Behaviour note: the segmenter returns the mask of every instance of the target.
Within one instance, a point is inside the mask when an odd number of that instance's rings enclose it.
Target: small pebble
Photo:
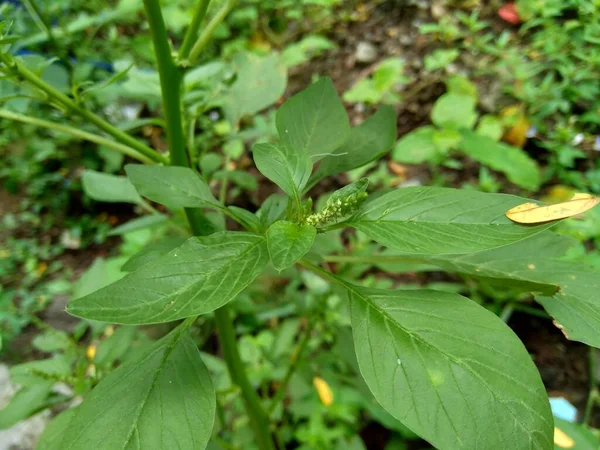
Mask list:
[[[362,41],[358,43],[355,54],[356,61],[363,63],[369,63],[374,62],[377,58],[378,54],[377,50],[374,45],[366,41]]]

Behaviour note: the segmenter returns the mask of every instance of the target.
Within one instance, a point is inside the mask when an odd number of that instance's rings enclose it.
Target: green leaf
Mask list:
[[[73,408],[69,408],[58,415],[48,424],[38,442],[35,450],[62,450],[61,443],[62,439],[68,428],[72,419],[76,415],[77,407]]]
[[[483,136],[469,132],[463,132],[463,139],[460,145],[460,149],[470,157],[487,166],[493,169],[504,173],[511,182],[522,187],[533,191],[537,190],[541,182],[541,177],[539,169],[535,161],[528,156],[522,149],[494,141],[491,137]]]
[[[294,149],[281,143],[276,144],[264,143],[253,146],[253,156],[257,167],[260,172],[276,184],[289,196],[299,201],[300,197],[299,193],[306,186],[312,170],[312,163],[307,153],[303,150]]]
[[[119,226],[116,227],[109,232],[107,236],[113,236],[120,235],[134,231],[155,226],[155,225],[162,224],[166,223],[169,219],[168,217],[162,214],[153,214],[145,216],[139,217]]]
[[[75,299],[89,294],[119,279],[121,275],[119,271],[115,269],[102,258],[96,258],[92,264],[81,276],[77,281],[73,289],[73,293],[72,298]]]
[[[478,93],[477,86],[467,78],[464,76],[459,75],[455,75],[450,77],[445,80],[447,91],[449,93],[471,97],[477,102],[478,97]]]
[[[538,268],[534,263],[543,260],[555,260],[563,256],[574,243],[572,239],[549,232],[542,232],[527,239],[505,246],[485,251],[463,255],[429,255],[419,258],[422,262],[435,265],[451,272],[456,272],[488,280],[496,280],[501,286],[515,288],[528,292],[535,292],[553,295],[560,289],[556,279],[549,279],[541,282],[538,277],[530,275],[532,271],[529,267]]]
[[[445,254],[452,253],[461,254],[480,251],[502,246],[524,239],[550,227],[553,223],[531,226],[515,224],[504,216],[505,212],[515,206],[527,202],[526,199],[504,194],[486,194],[474,191],[427,187],[410,187],[395,190],[376,199],[365,203],[361,209],[347,224],[363,232],[372,239],[386,246],[404,253],[413,254]]]
[[[290,267],[310,250],[316,236],[316,228],[310,225],[300,225],[295,223],[284,221],[279,221],[270,226],[267,232],[267,238],[268,250],[274,267],[280,271]]]
[[[440,69],[446,68],[450,64],[460,55],[460,51],[457,49],[438,49],[432,53],[425,56],[424,63],[426,71],[434,71]]]
[[[333,192],[327,199],[326,203],[326,207],[331,206],[340,201],[346,200],[351,197],[355,197],[361,194],[366,192],[369,184],[369,178],[362,178],[355,182],[341,188]]]
[[[145,324],[166,322],[207,313],[229,302],[262,272],[269,259],[264,237],[255,234],[239,232],[219,232],[206,237],[188,239],[183,245],[148,263],[116,282],[87,296],[71,302],[67,308],[69,313],[86,319],[125,324]]]
[[[352,129],[346,142],[340,147],[334,150],[331,155],[325,156],[320,163],[315,173],[309,182],[312,185],[324,178],[339,173],[349,171],[367,164],[382,157],[392,146],[396,138],[396,112],[391,106],[382,106],[379,110],[360,125]]]
[[[403,75],[404,63],[399,57],[392,57],[384,60],[377,66],[370,77],[363,78],[346,91],[343,96],[344,101],[352,103],[361,102],[372,104],[386,103],[391,104],[396,104],[400,102],[400,96],[397,94],[399,86],[410,80]]]
[[[286,45],[282,54],[282,58],[286,66],[290,68],[301,64],[308,61],[314,57],[321,55],[324,51],[336,48],[336,44],[323,36],[317,35],[309,35],[298,42]]]
[[[392,160],[406,164],[419,164],[425,162],[435,161],[439,157],[440,153],[434,141],[434,136],[437,130],[431,126],[426,126],[417,129],[406,134],[397,142],[392,152]]]
[[[26,387],[34,386],[50,380],[63,379],[70,376],[72,371],[71,367],[72,363],[72,359],[63,354],[59,354],[51,358],[33,361],[16,365],[10,368],[10,373],[12,381],[16,384]]]
[[[236,123],[242,117],[246,115],[252,115],[273,104],[283,95],[287,82],[287,71],[278,54],[274,53],[264,57],[249,53],[234,54],[232,63],[234,72],[237,76],[225,100],[224,110],[226,115],[231,122]]]
[[[258,186],[257,180],[254,175],[248,172],[239,170],[227,171],[229,170],[221,170],[214,173],[213,178],[215,180],[221,180],[228,179],[239,187],[245,190],[249,191],[253,191],[257,190]]]
[[[424,263],[433,264],[447,271],[460,273],[483,279],[504,287],[515,288],[525,292],[533,292],[536,299],[554,319],[556,323],[570,340],[580,341],[592,346],[600,347],[600,300],[597,294],[600,290],[600,272],[580,262],[574,261],[559,260],[576,241],[550,232],[544,232],[514,244],[482,252],[464,255],[434,255],[419,257]]]
[[[68,335],[66,332],[54,329],[51,328],[42,333],[39,334],[33,339],[32,344],[35,348],[43,352],[49,353],[54,352],[68,348],[71,343]]]
[[[19,422],[28,418],[41,410],[44,406],[55,382],[51,380],[47,380],[39,379],[38,382],[21,388],[16,393],[8,404],[0,412],[0,430],[8,428]]]
[[[491,115],[484,115],[480,120],[477,126],[476,131],[477,135],[485,136],[495,141],[499,141],[502,136],[503,132],[503,128],[502,121],[498,117]]]
[[[539,374],[524,346],[505,323],[492,313],[468,299],[455,294],[424,290],[388,291],[362,288],[348,285],[354,341],[361,373],[378,402],[395,417],[440,450],[473,449],[552,449],[553,423],[547,395]]]
[[[184,238],[173,237],[163,239],[145,246],[142,250],[132,256],[121,268],[122,271],[127,272],[131,272],[136,270],[142,266],[155,259],[166,254],[175,248],[180,246],[187,240]]]
[[[60,448],[66,450],[134,448],[205,448],[212,433],[215,414],[215,394],[209,373],[201,358],[198,350],[187,330],[182,332],[176,329],[132,360],[122,365],[103,379],[77,408],[76,412],[64,434]]]
[[[134,186],[141,195],[155,202],[176,208],[220,207],[219,203],[212,194],[209,187],[196,172],[189,168],[172,166],[150,166],[135,164],[130,164],[125,167],[128,176]]]
[[[446,127],[466,129],[472,129],[477,119],[477,114],[475,110],[476,103],[476,99],[470,96],[456,94],[454,93],[446,93],[437,100],[432,111],[431,118],[434,124],[442,128]]]
[[[257,212],[256,215],[261,221],[263,228],[267,228],[276,221],[281,219],[284,215],[287,207],[288,201],[287,197],[279,194],[272,194],[265,200]]]
[[[139,204],[142,200],[135,188],[126,177],[107,174],[90,170],[85,170],[82,177],[83,188],[85,193],[94,200],[105,202],[121,202]]]
[[[315,161],[320,159],[332,152],[346,141],[350,130],[349,120],[345,109],[330,79],[323,78],[286,101],[279,109],[276,115],[276,125],[280,138],[284,144],[296,150],[306,152]]]
[[[125,327],[120,327],[109,337],[101,342],[98,346],[96,354],[94,358],[94,363],[98,366],[111,365],[125,355],[126,352],[131,349],[131,345],[137,333],[136,327],[124,326]]]
[[[245,209],[234,206],[229,206],[228,209],[237,219],[243,223],[245,228],[253,232],[258,232],[263,230],[263,225],[259,217],[255,214]]]

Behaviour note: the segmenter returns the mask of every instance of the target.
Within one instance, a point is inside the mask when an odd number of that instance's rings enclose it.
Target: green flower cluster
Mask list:
[[[346,197],[328,201],[323,210],[317,213],[310,215],[305,219],[305,223],[314,226],[322,226],[336,221],[342,219],[355,212],[365,199],[368,196],[366,192],[356,192]]]

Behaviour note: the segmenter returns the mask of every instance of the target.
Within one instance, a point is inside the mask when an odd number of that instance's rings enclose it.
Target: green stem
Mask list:
[[[188,57],[188,63],[193,63],[199,56],[209,42],[215,30],[218,26],[233,9],[237,2],[237,0],[228,0],[223,6],[208,23],[205,28],[196,41],[191,50]]]
[[[59,44],[55,37],[51,26],[45,18],[41,12],[35,0],[26,0],[26,5],[34,19],[38,24],[41,29],[47,36],[47,38],[50,43],[55,49],[57,51],[62,54],[63,63],[66,65],[70,73],[74,72],[73,71],[73,67],[69,59],[69,55]]]
[[[196,9],[192,20],[186,31],[183,42],[179,50],[178,57],[180,61],[186,60],[189,55],[193,45],[197,37],[199,28],[206,14],[210,1],[211,0],[199,0],[196,6]]]
[[[52,28],[52,34],[56,40],[71,34],[85,31],[95,26],[99,27],[123,18],[135,16],[140,8],[136,2],[128,2],[133,5],[128,8],[120,7],[116,8],[112,7],[88,17],[83,17],[80,19],[73,21],[64,28]],[[48,40],[48,33],[41,32],[24,38],[17,43],[19,49],[21,48],[33,46],[41,44]]]
[[[194,118],[190,120],[188,128],[188,145],[187,143],[188,156],[190,163],[190,167],[196,169],[196,165],[197,163],[195,155],[195,135],[196,119]]]
[[[224,169],[224,175],[222,179],[221,179],[219,199],[221,203],[225,204],[227,195],[228,180],[229,176],[229,170],[230,158],[227,154],[225,158]]]
[[[161,83],[161,87],[166,118],[168,139],[172,165],[190,167],[186,152],[180,109],[181,75],[172,58],[162,15],[158,0],[144,0],[156,53]],[[273,442],[269,430],[269,419],[263,409],[259,398],[247,377],[244,367],[238,352],[235,332],[227,307],[224,306],[215,311],[215,321],[224,356],[232,381],[241,388],[245,407],[257,439],[257,445],[262,450],[274,450]],[[199,209],[186,209],[187,218],[194,235],[206,234],[207,230]]]
[[[146,10],[156,56],[161,85],[163,109],[166,121],[168,146],[173,165],[189,167],[185,149],[186,142],[184,136],[180,102],[181,96],[181,89],[182,73],[175,64],[171,54],[171,48],[169,44],[160,6],[158,0],[143,0]]]
[[[165,157],[139,141],[135,138],[120,130],[73,100],[44,81],[17,60],[12,58],[6,54],[0,54],[0,59],[8,68],[0,70],[9,73],[13,71],[21,78],[29,84],[45,93],[48,97],[59,105],[72,112],[82,117],[116,139],[118,141],[136,150],[153,161],[161,163],[166,163],[169,161]]]
[[[599,398],[600,400],[600,393],[596,384],[596,348],[589,346],[589,372],[589,393],[587,401],[584,415],[583,420],[583,425],[589,426],[592,416],[594,405]]]
[[[303,258],[298,263],[304,267],[310,270],[319,275],[327,280],[344,287],[351,287],[351,285],[342,279],[330,272],[314,264]]]
[[[390,256],[380,255],[364,256],[342,255],[331,255],[323,257],[323,260],[327,262],[346,263],[351,263],[355,264],[362,263],[372,263],[370,264],[389,263],[407,262],[418,263],[425,263],[426,261],[422,258],[407,256]]]
[[[246,375],[245,368],[241,360],[237,347],[236,337],[229,311],[228,306],[224,306],[215,311],[215,320],[224,358],[227,364],[232,381],[240,387],[242,393],[242,397],[256,437],[258,447],[262,450],[274,450],[274,446],[269,427],[269,420],[268,416],[264,410],[257,394]]]
[[[298,347],[292,355],[292,360],[282,381],[278,389],[272,399],[267,412],[271,416],[277,406],[283,399],[292,376],[296,369],[307,346],[311,336],[312,331],[315,325],[316,320],[309,320],[303,337]]]
[[[518,311],[522,312],[538,317],[545,319],[550,319],[550,316],[542,310],[537,309],[529,306],[518,303],[511,303],[510,305],[514,311]]]
[[[175,63],[173,59],[161,10],[158,0],[144,0],[144,4],[147,14],[157,61],[167,133],[168,146],[172,165],[190,167],[190,163],[187,156],[181,109],[181,95],[182,73]],[[199,209],[186,207],[185,211],[188,221],[193,221],[199,224],[200,228],[194,232],[200,235],[206,235],[216,231],[216,227],[202,213]]]
[[[499,316],[500,319],[507,323],[510,319],[514,310],[514,308],[512,304],[508,303],[503,308]]]
[[[56,131],[65,133],[112,149],[118,152],[136,159],[141,162],[148,164],[155,164],[153,160],[147,157],[128,146],[82,130],[77,128],[20,114],[8,110],[0,109],[0,117],[11,120],[26,123]]]

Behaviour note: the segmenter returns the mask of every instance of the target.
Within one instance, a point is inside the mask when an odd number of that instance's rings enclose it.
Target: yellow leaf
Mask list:
[[[334,399],[332,390],[329,386],[326,381],[319,377],[313,377],[313,383],[317,391],[319,397],[322,404],[328,407],[332,404]]]
[[[561,430],[555,426],[554,431],[554,444],[559,447],[567,449],[575,447],[575,441],[569,436]]]
[[[563,202],[544,206],[540,206],[533,203],[527,203],[519,205],[506,212],[506,217],[517,223],[528,224],[534,224],[547,222],[572,217],[587,211],[596,206],[600,202],[600,198],[594,197],[588,194],[578,193],[573,196],[570,200]]]
[[[525,144],[527,140],[527,132],[531,125],[522,111],[521,107],[517,106],[512,106],[504,109],[501,113],[504,123],[510,126],[504,134],[503,141],[516,147],[522,148]]]

